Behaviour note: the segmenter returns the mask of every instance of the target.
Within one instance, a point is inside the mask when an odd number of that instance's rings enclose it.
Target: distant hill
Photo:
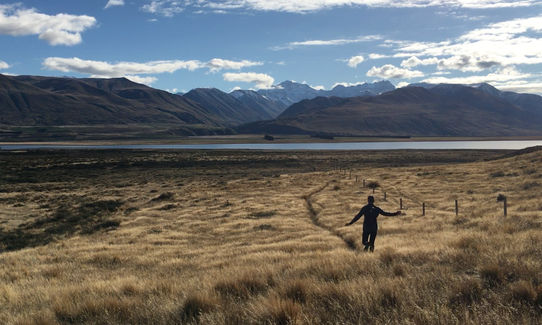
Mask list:
[[[220,117],[208,114],[205,109],[195,102],[180,96],[132,82],[125,78],[105,79],[87,79],[23,76],[6,76],[0,75],[0,124],[9,125],[41,126],[54,125],[134,124],[145,124],[162,123],[184,125],[205,125],[215,127],[224,125],[224,121]]]
[[[376,96],[368,96],[347,98],[329,97],[331,98],[320,97],[310,100],[304,100],[289,107],[275,120],[257,122],[243,125],[237,128],[240,133],[299,133],[306,134],[411,136],[497,136],[542,135],[542,106],[534,104],[538,95],[518,96],[529,104],[522,106],[519,102],[513,103],[508,98],[516,97],[510,95],[496,96],[476,87],[457,85],[434,85],[430,87],[420,87],[412,86],[398,89]]]
[[[521,108],[536,115],[542,114],[542,96],[531,94],[523,94],[507,91],[501,91],[494,87],[486,83],[467,85],[480,90],[490,95],[504,100],[511,104]],[[449,92],[453,91],[453,88],[462,85],[444,84],[436,84],[420,83],[409,85],[410,86],[417,86],[429,89],[440,88],[442,93],[446,88]]]
[[[258,105],[248,102],[248,100],[242,100],[234,96],[221,91],[215,88],[198,88],[190,91],[182,96],[197,103],[204,108],[206,113],[212,116],[218,116],[226,125],[231,126],[237,125],[248,122],[271,119],[278,115],[268,107],[273,107],[271,102]]]
[[[274,118],[284,111],[288,106],[283,103],[279,101],[272,100],[262,95],[255,91],[251,90],[235,90],[229,94],[245,105],[250,107],[257,108],[265,112]]]

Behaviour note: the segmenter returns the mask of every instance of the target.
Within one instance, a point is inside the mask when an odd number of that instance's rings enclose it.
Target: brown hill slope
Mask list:
[[[11,125],[83,125],[106,124],[162,123],[184,125],[200,124],[212,126],[222,126],[221,118],[207,114],[203,108],[196,103],[182,97],[132,82],[124,78],[110,79],[81,79],[26,76],[10,77],[0,75],[0,124]]]
[[[196,88],[183,95],[183,97],[198,103],[205,108],[208,114],[216,116],[222,120],[228,125],[237,125],[248,122],[270,119],[274,117],[260,107],[248,105],[229,94],[223,92],[215,88]]]
[[[472,87],[456,85],[442,85],[429,89],[414,87],[401,88],[375,97],[332,98],[318,98],[302,101],[291,106],[275,120],[249,124],[239,127],[239,132],[254,133],[266,132],[285,133],[318,133],[343,135],[398,135],[425,136],[483,136],[542,135],[542,107],[540,115],[520,108],[503,99],[491,95]]]

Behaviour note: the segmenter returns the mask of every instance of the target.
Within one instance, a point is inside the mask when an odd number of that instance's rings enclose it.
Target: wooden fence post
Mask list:
[[[504,206],[504,217],[507,217],[507,198],[505,197],[503,202]]]
[[[358,180],[358,176],[357,175],[355,181],[357,184]]]
[[[400,199],[400,210],[404,209],[403,208],[403,201],[401,197]]]
[[[365,179],[363,179],[363,187],[365,187]]]
[[[455,213],[457,217],[458,215],[458,201],[456,198],[455,203]]]
[[[422,216],[425,216],[425,203],[426,202],[422,203]]]
[[[388,200],[387,199],[387,194],[388,193],[384,192],[384,201]]]

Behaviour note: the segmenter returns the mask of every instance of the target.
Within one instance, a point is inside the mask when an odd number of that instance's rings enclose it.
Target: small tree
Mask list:
[[[368,183],[367,186],[368,187],[372,189],[372,193],[374,194],[376,188],[380,187],[380,184],[379,183],[375,181],[372,181]]]

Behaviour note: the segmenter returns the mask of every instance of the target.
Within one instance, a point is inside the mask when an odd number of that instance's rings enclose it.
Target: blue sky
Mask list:
[[[339,83],[348,84],[388,80],[399,86],[415,82],[478,83],[487,81],[499,89],[542,94],[542,1],[526,0],[296,0],[85,0],[0,2],[0,73],[84,77],[122,77],[174,92],[200,87],[214,87],[227,91],[237,88],[250,89],[266,88],[285,80],[293,80],[328,89]]]

